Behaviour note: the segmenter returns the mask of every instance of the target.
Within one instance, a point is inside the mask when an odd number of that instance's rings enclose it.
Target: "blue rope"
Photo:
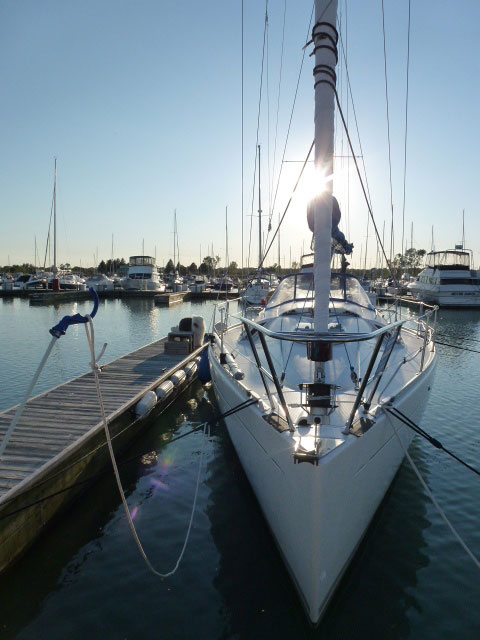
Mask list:
[[[94,306],[90,315],[83,316],[79,313],[69,316],[64,316],[60,322],[49,330],[50,334],[58,339],[63,335],[65,335],[66,331],[70,325],[81,324],[86,324],[90,318],[94,318],[98,310],[99,300],[98,295],[95,289],[91,287],[89,290],[92,294],[94,299]]]

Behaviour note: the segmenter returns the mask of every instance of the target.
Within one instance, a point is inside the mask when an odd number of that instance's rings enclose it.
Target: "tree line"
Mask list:
[[[217,276],[225,274],[225,267],[218,267],[221,260],[220,256],[205,256],[199,266],[194,262],[187,266],[177,263],[176,267],[171,259],[167,262],[163,271],[168,274],[177,271],[181,276],[199,274],[210,276]],[[404,254],[397,253],[393,260],[392,267],[396,278],[400,278],[404,271],[416,276],[422,268],[422,264],[427,251],[423,249],[416,249],[412,248],[406,250]],[[120,267],[128,264],[123,257],[101,261],[97,267],[83,267],[66,263],[58,265],[59,270],[70,270],[88,275],[98,272],[106,274],[117,273]],[[42,269],[29,263],[0,266],[0,272],[11,274],[20,272],[26,274],[34,273]],[[369,278],[378,277],[390,277],[390,272],[387,266],[382,268],[362,269],[347,269],[348,272],[358,276],[365,276]],[[299,270],[299,264],[294,261],[290,268],[284,268],[275,263],[264,269],[264,273],[273,273],[283,275]],[[242,269],[236,262],[231,261],[227,271],[230,276],[239,277],[244,277],[256,269],[254,267]],[[53,266],[45,267],[45,271],[52,271]]]

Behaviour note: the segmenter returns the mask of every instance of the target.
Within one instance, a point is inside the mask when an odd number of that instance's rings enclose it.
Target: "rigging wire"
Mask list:
[[[288,201],[284,211],[274,234],[272,238],[268,247],[264,253],[259,268],[261,268],[265,260],[267,255],[271,248],[279,231],[292,200],[299,183],[309,159],[309,158],[314,146],[314,141],[312,141],[310,148],[305,159],[293,190]]]
[[[306,53],[306,47],[304,47],[299,71],[297,79],[297,82],[288,125],[286,137],[276,186],[272,209],[274,210],[278,193],[279,185],[284,163],[285,156],[289,138],[298,92],[301,77]],[[308,27],[306,40],[309,36],[314,13],[314,5],[313,3]],[[324,13],[326,11],[333,0],[330,0],[329,5],[325,8]],[[268,232],[265,243],[265,245],[268,241]],[[264,251],[264,258],[266,254]]]
[[[336,102],[346,134],[352,156],[353,157],[358,176],[369,212],[375,231],[378,241],[380,245],[392,278],[398,287],[398,283],[396,277],[393,271],[392,266],[386,254],[383,243],[381,241],[380,237],[371,206],[361,174],[356,155],[355,155],[350,135],[340,103],[336,88],[332,85],[335,94]]]
[[[360,151],[360,155],[356,157],[361,157],[365,179],[366,191],[368,195],[368,200],[371,207],[371,196],[368,181],[363,148],[361,141],[358,122],[353,94],[350,81],[348,66],[346,55],[346,43],[343,43],[342,33],[339,31],[339,38],[345,63],[345,68],[347,83],[348,93],[350,96],[356,129],[358,142]],[[346,118],[347,126],[349,121]]]
[[[268,0],[265,1],[265,9],[264,30],[263,35],[262,56],[260,80],[259,97],[258,103],[257,122],[256,136],[254,172],[252,189],[251,212],[249,239],[249,247],[247,265],[249,269],[250,262],[251,242],[253,219],[254,200],[255,196],[256,174],[258,151],[259,129],[260,124],[261,106],[263,83],[264,64],[265,54],[266,36],[268,21]]]
[[[270,229],[271,209],[271,200],[270,177],[270,100],[269,77],[269,26],[267,21],[266,42],[266,83],[267,105],[266,109],[267,111],[267,174],[268,196],[269,227]]]
[[[384,67],[385,89],[386,108],[387,128],[388,151],[389,167],[390,200],[391,210],[391,223],[390,246],[390,262],[391,264],[394,256],[394,229],[393,206],[392,168],[391,155],[390,128],[389,110],[388,89],[387,61],[386,46],[385,21],[384,0],[381,0],[382,14],[383,47],[384,57]]]
[[[368,195],[368,201],[371,209],[372,208],[371,197],[368,180],[363,149],[360,134],[354,99],[350,81],[347,58],[347,38],[344,45],[341,29],[339,32],[339,36],[345,67],[345,72],[347,83],[347,115],[346,119],[347,127],[348,129],[348,115],[349,97],[351,102],[357,136],[360,152],[360,156],[362,160],[363,171],[365,179],[366,191]],[[350,199],[350,173],[348,169],[347,174],[347,222],[348,234],[350,229],[349,207]],[[365,270],[366,268],[366,263],[368,247],[369,224],[370,219],[367,215],[367,235],[365,255]],[[377,239],[377,252],[379,247],[378,237]],[[342,150],[343,148],[343,137],[342,139]],[[349,163],[350,157],[348,160],[348,165]]]
[[[51,225],[53,212],[54,200],[54,196],[52,192],[51,212],[50,213],[49,225],[45,249],[44,266],[44,270],[46,267],[47,254],[48,252],[50,247],[50,243]]]
[[[243,278],[244,264],[244,0],[241,0],[241,258],[242,276]]]
[[[279,111],[281,93],[281,89],[283,65],[284,46],[285,32],[286,18],[287,0],[284,0],[283,24],[280,60],[279,81],[278,86],[276,115],[275,134],[274,143],[273,164],[271,178],[270,192],[273,192],[273,184],[275,172],[276,161],[277,139],[278,133]],[[273,206],[270,213],[269,227],[273,213]]]
[[[349,148],[352,155],[357,173],[377,239],[377,242],[380,246],[392,279],[398,285],[397,280],[392,268],[392,265],[388,258],[375,221],[373,214],[363,151],[359,131],[358,122],[351,87],[342,36],[340,35],[340,40],[344,57],[348,89],[350,94],[356,127],[360,150],[365,176],[365,182],[363,179],[354,150],[347,123],[345,119],[336,88],[333,87],[338,109],[347,138]],[[301,171],[281,219],[273,237],[263,255],[262,262],[258,267],[261,267],[273,243],[287,212],[296,189],[298,185],[314,145],[313,141],[303,165]],[[293,111],[293,107],[292,110],[289,127],[289,132]],[[294,105],[295,103],[297,91],[295,92]],[[303,56],[301,68],[302,68],[304,58]],[[286,143],[284,149],[284,155],[286,148]],[[278,191],[278,182],[277,184],[277,193]]]
[[[402,225],[402,246],[401,253],[404,254],[405,215],[406,193],[407,154],[408,121],[409,82],[410,49],[411,5],[411,0],[408,1],[408,24],[407,47],[407,56],[406,79],[406,90],[405,113],[405,127],[404,150],[404,164],[403,187]]]
[[[348,237],[350,237],[350,170],[350,158],[347,156],[347,200],[346,223]],[[345,45],[344,60],[345,66],[347,66],[348,52],[348,7],[347,0],[345,0]],[[346,119],[347,125],[349,121],[349,112],[348,89],[348,84],[347,87]],[[368,235],[368,216],[367,218],[367,237]],[[343,137],[342,142],[343,144]]]

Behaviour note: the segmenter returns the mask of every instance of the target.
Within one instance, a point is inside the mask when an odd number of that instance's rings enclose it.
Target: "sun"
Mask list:
[[[310,162],[306,167],[298,185],[295,195],[295,202],[296,206],[306,208],[309,202],[326,191],[331,186],[333,179],[333,174],[326,176],[322,171],[315,169],[314,164]]]

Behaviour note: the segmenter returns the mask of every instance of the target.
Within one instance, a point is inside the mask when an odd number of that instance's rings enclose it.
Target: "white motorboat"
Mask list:
[[[207,282],[206,277],[202,275],[196,275],[193,280],[189,286],[190,291],[193,293],[201,293],[205,291],[206,290]]]
[[[432,304],[436,304],[443,307],[480,307],[480,278],[478,272],[471,268],[472,259],[470,250],[451,250],[430,252],[426,257],[426,267],[419,275],[417,279],[407,285],[407,290],[419,299]]]
[[[188,286],[183,277],[177,272],[176,271],[173,277],[171,286],[173,292],[184,292],[188,291]]]
[[[84,279],[74,274],[69,271],[56,270],[56,276],[52,276],[48,281],[47,286],[48,289],[55,289],[54,281],[57,280],[58,284],[59,290],[76,290],[81,291],[86,289],[86,287]]]
[[[324,187],[312,203],[315,255],[314,266],[283,278],[256,322],[240,315],[230,318],[226,302],[220,318],[214,318],[213,340],[209,346],[210,373],[221,412],[233,411],[225,421],[231,439],[312,624],[319,621],[397,471],[414,434],[390,412],[394,406],[416,422],[420,419],[430,391],[436,360],[431,322],[433,310],[426,313],[420,321],[400,320],[388,324],[372,306],[358,280],[344,273],[330,274],[332,231],[332,180],[323,180]],[[313,41],[315,49],[315,166],[321,177],[333,175],[334,71],[336,60],[336,0],[317,0]]]
[[[98,291],[109,291],[114,290],[115,286],[114,280],[102,273],[97,273],[88,278],[85,283],[87,288],[92,288]]]
[[[13,284],[13,289],[18,290],[22,290],[26,289],[26,286],[28,282],[32,280],[32,275],[30,274],[20,274],[15,280]]]
[[[156,264],[155,258],[148,256],[131,256],[129,259],[129,267],[127,275],[121,282],[122,288],[126,290],[138,290],[164,292],[166,288],[165,284],[158,271]]]
[[[32,275],[29,281],[25,285],[25,289],[46,289],[48,282],[53,275],[52,273],[48,272],[41,271],[37,271],[36,274]]]

